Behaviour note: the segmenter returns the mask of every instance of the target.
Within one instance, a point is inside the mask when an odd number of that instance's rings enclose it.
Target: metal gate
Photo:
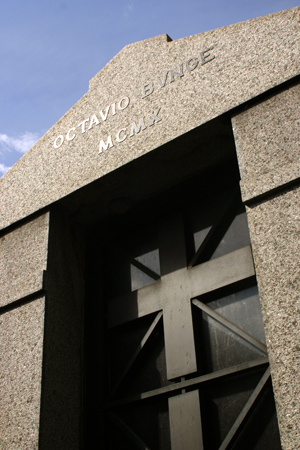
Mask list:
[[[280,449],[277,425],[262,321],[246,218],[237,188],[232,188],[219,195],[197,197],[185,204],[170,201],[169,207],[161,208],[159,215],[141,215],[139,219],[117,225],[107,236],[107,252],[106,291],[107,305],[105,322],[107,326],[105,360],[106,373],[105,384],[105,410],[106,448],[116,449],[170,449],[174,450],[201,449]]]

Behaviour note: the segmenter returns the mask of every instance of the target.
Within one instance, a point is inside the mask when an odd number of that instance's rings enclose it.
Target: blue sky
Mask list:
[[[300,4],[294,0],[187,0],[183,1],[171,0],[153,0],[149,1],[137,0],[46,0],[11,0],[0,2],[0,58],[1,62],[0,79],[0,176],[20,158],[36,141],[64,115],[67,110],[87,92],[89,80],[127,44],[166,33],[174,40],[184,37],[293,7]]]

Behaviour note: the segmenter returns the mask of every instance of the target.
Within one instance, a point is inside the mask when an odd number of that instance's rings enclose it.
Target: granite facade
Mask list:
[[[246,202],[265,193],[281,187],[298,179],[300,174],[300,85],[298,84],[280,93],[236,116],[232,120],[241,177],[241,188],[243,199]]]
[[[299,290],[300,268],[299,260],[300,248],[300,189],[298,187],[288,191],[282,192],[269,200],[247,208],[249,226],[264,323],[275,399],[283,449],[287,450],[298,449],[300,445],[299,425],[300,421],[300,385],[299,381],[300,363],[300,305]]]
[[[300,232],[299,209],[299,167],[300,147],[299,130],[300,84],[295,85],[278,93],[233,117],[232,120],[241,178],[240,182],[243,200],[248,204],[247,211],[251,240],[266,334],[269,357],[280,431],[283,449],[287,450],[299,448],[299,412],[300,388],[297,378],[299,370],[299,338],[300,334],[299,321],[299,238]]]
[[[74,105],[0,181],[0,206],[1,212],[0,229],[5,227],[52,203],[103,176],[188,132],[299,74],[299,27],[300,7],[178,40],[173,42],[165,35],[127,46],[92,79],[88,93]]]
[[[2,307],[35,293],[43,288],[43,274],[47,267],[49,220],[49,216],[47,213],[13,231],[12,231],[0,238],[0,275],[1,279],[0,290],[0,307]]]
[[[234,139],[241,178],[241,190],[247,209],[255,265],[262,307],[275,397],[283,450],[299,449],[300,387],[298,375],[300,369],[299,240],[300,183],[299,176],[299,122],[300,90],[299,86],[300,7],[175,41],[165,35],[127,46],[91,80],[88,93],[6,174],[0,181],[0,277],[0,382],[1,394],[0,449],[79,450],[82,445],[84,354],[84,305],[87,300],[86,273],[87,256],[85,244],[87,226],[112,214],[126,213],[133,205],[190,177],[235,160]]]
[[[41,395],[44,325],[45,299],[41,297],[29,303],[0,315],[0,328],[1,332],[0,345],[0,412],[0,450],[38,450]]]

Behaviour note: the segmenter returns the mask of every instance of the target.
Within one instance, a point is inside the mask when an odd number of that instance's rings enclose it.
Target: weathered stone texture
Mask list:
[[[233,118],[233,125],[241,177],[241,188],[244,202],[245,201],[279,187],[299,177],[300,163],[300,86],[299,84],[249,109]]]
[[[38,450],[40,406],[42,361],[44,325],[44,297],[0,315],[0,363],[1,367],[0,376],[0,450]]]
[[[184,134],[299,74],[299,28],[300,6],[293,9],[171,42],[166,35],[127,46],[95,76],[91,82],[89,92],[26,154],[0,181],[0,207],[1,211],[0,228],[3,228],[128,163]],[[110,135],[113,145],[99,153],[101,139],[106,143]],[[139,125],[142,118],[145,126],[140,126],[139,132],[133,131],[132,124]],[[64,136],[64,143],[59,147],[60,138],[55,149],[54,144],[59,135]],[[150,94],[143,96],[143,86],[148,85],[145,91]],[[152,122],[155,111],[159,120]],[[125,108],[127,100],[120,101],[126,97],[131,100]],[[153,82],[153,93],[149,86]]]
[[[47,213],[31,222],[26,224],[4,236],[0,240],[0,306],[2,307],[36,292],[43,288],[43,272],[46,268],[47,262],[48,234],[49,218]]]
[[[247,209],[250,232],[263,315],[278,417],[283,449],[288,450],[300,449],[300,386],[299,382],[300,364],[300,325],[299,321],[300,307],[300,187],[282,194],[269,201]]]
[[[242,179],[241,183],[244,201],[251,199],[299,178],[299,127],[300,85],[287,88],[296,76],[299,81],[300,45],[300,6],[290,10],[171,42],[165,35],[127,46],[91,80],[90,89],[0,181],[0,230],[12,225],[16,228],[0,238],[0,306],[5,307],[0,318],[0,390],[0,450],[78,450],[82,442],[84,313],[83,306],[86,299],[84,232],[77,223],[94,223],[103,204],[103,217],[130,205],[132,191],[137,191],[138,179],[144,178],[139,194],[134,197],[134,205],[151,194],[198,173],[235,154],[228,116],[247,102],[268,93],[272,88],[287,89],[263,102],[232,118]],[[276,196],[267,202],[248,207],[249,224],[260,293],[281,435],[284,450],[300,449],[300,332],[299,265],[300,243],[300,188]],[[51,207],[51,225],[49,234],[49,213],[18,227],[18,221]],[[38,299],[14,309],[13,303],[32,294]],[[45,289],[47,303],[41,296],[40,289]],[[42,395],[41,390],[42,363],[43,367]]]

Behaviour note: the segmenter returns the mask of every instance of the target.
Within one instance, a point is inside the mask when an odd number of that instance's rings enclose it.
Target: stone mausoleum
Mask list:
[[[291,450],[300,449],[300,76],[300,7],[285,11],[175,41],[164,35],[126,46],[90,82],[88,93],[63,116],[0,181],[0,321],[1,395],[0,450],[150,449],[154,450],[277,449]]]

